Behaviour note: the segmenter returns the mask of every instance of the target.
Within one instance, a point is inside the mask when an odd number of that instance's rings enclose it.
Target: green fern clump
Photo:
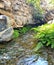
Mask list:
[[[43,25],[32,29],[36,32],[35,37],[38,41],[37,44],[37,45],[35,49],[36,51],[43,46],[51,46],[51,48],[54,48],[54,24],[47,24]]]

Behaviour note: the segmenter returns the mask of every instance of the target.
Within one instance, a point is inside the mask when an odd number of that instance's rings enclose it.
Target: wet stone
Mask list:
[[[44,65],[42,64],[47,65],[48,65],[48,62],[45,60],[43,60],[45,59],[34,55],[29,56],[31,57],[26,57],[22,59],[19,60],[21,61],[18,61],[17,65]]]

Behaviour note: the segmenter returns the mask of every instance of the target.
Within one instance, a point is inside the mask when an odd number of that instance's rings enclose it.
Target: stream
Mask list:
[[[0,46],[0,65],[44,65],[42,64],[47,65],[54,65],[54,50],[48,47],[44,47],[39,50],[40,51],[34,52],[33,53],[33,49],[36,45],[36,41],[38,41],[34,38],[33,34],[34,36],[34,32],[27,32],[27,33],[19,37],[18,38],[11,41],[7,43],[1,43]]]

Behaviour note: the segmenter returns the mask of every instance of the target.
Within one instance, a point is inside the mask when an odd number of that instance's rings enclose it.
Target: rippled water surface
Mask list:
[[[7,43],[4,43],[0,44],[0,65],[44,65],[42,64],[47,65],[54,65],[54,50],[49,48],[43,48],[39,50],[41,51],[35,52],[32,51],[36,44],[36,41],[38,40],[34,39],[33,35],[35,34],[32,32],[28,32],[30,33],[26,33],[26,34],[21,36],[18,38],[11,41]]]

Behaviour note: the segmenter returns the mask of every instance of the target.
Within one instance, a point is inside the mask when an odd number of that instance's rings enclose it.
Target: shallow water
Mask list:
[[[30,32],[26,33],[26,34],[21,36],[18,38],[11,41],[7,43],[0,44],[0,65],[44,65],[42,64],[47,65],[54,65],[54,50],[49,48],[45,48],[45,47],[41,49],[37,52],[33,52],[33,48],[36,46],[36,42],[37,40],[33,37],[34,33],[33,32]]]

